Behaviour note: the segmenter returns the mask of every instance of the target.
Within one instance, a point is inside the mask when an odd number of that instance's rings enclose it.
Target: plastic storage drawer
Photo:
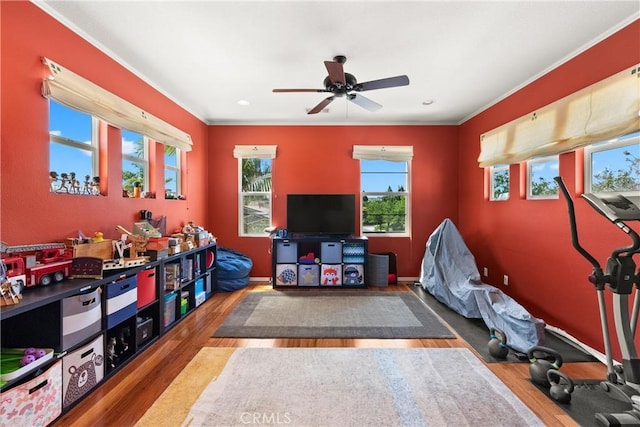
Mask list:
[[[106,285],[106,304],[107,328],[111,328],[136,314],[137,308],[137,279],[135,275],[125,279],[116,281]]]
[[[141,308],[153,302],[156,298],[156,268],[149,268],[151,269],[144,270],[137,273],[137,307]]]
[[[63,357],[63,400],[62,405],[64,409],[86,394],[98,384],[104,378],[104,348],[103,335],[101,335],[89,344],[74,351]]]
[[[100,332],[102,327],[102,310],[100,290],[96,289],[91,292],[70,297],[64,298],[62,302],[62,349],[63,351],[76,345],[96,334]]]
[[[276,247],[276,263],[297,263],[297,242],[283,241],[281,242],[277,242]]]
[[[8,426],[27,425],[31,426],[40,425],[44,426],[50,423],[60,415],[62,410],[62,360],[59,360],[38,376],[0,394],[0,426]]]
[[[204,278],[200,278],[196,280],[195,285],[195,289],[194,293],[195,299],[195,303],[196,307],[197,307],[203,303],[206,299],[205,286],[205,280]]]
[[[164,304],[163,320],[165,328],[175,322],[176,316],[176,300],[177,296],[176,293],[172,293],[165,295]]]
[[[321,242],[321,259],[320,257],[322,263],[331,264],[342,263],[342,242]]]

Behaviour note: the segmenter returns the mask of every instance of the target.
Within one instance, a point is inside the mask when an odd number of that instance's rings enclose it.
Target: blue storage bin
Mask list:
[[[321,262],[330,264],[342,262],[342,242],[321,242]]]
[[[137,309],[137,277],[135,275],[124,279],[112,282],[106,285],[106,301],[107,329],[111,328],[131,317],[135,316]]]
[[[286,240],[281,242],[277,242],[276,247],[276,263],[296,263],[298,258],[297,253],[297,243]]]

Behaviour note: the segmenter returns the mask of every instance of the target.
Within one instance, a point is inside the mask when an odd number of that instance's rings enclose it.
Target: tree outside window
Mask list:
[[[181,194],[181,184],[180,177],[181,173],[180,154],[180,150],[172,146],[164,145],[165,187],[165,198],[170,199],[177,199]]]
[[[408,231],[408,181],[409,177],[408,170],[408,161],[401,161],[397,162],[385,160],[360,160],[361,172],[361,186],[362,208],[361,216],[363,233],[378,233],[401,234],[406,235]]]
[[[122,185],[124,197],[140,197],[144,192],[148,191],[148,159],[147,138],[142,134],[122,129]]]
[[[592,145],[585,149],[585,191],[596,193],[610,192],[637,194],[640,189],[640,132],[636,132],[617,139]]]
[[[509,165],[496,165],[490,167],[490,200],[494,201],[509,200]]]
[[[528,190],[527,199],[545,199],[558,197],[558,187],[553,178],[558,175],[559,169],[559,159],[557,155],[555,156],[534,159],[527,162],[528,174]]]

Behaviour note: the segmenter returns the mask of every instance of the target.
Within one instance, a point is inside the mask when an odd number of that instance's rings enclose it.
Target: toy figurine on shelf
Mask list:
[[[0,306],[11,305],[17,304],[22,298],[20,286],[14,286],[7,276],[6,273],[6,268],[4,263],[0,262]]]
[[[145,263],[149,260],[147,257],[141,255],[146,251],[146,246],[148,242],[148,237],[141,235],[134,234],[130,232],[123,227],[119,225],[115,228],[125,234],[128,242],[127,246],[129,247],[129,258],[124,261],[130,266],[135,266],[131,264],[141,265]]]

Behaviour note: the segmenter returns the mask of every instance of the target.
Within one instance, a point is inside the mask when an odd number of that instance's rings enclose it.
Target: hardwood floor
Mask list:
[[[213,332],[248,292],[272,292],[271,285],[253,284],[245,289],[231,293],[216,294],[153,344],[144,352],[99,386],[86,398],[57,420],[56,426],[131,426],[138,420],[199,350],[203,347],[396,347],[408,348],[465,347],[474,351],[462,338],[450,339],[246,339],[212,338]],[[524,363],[493,363],[486,365],[549,426],[576,426],[575,422],[558,407],[535,388],[528,380],[528,365]],[[562,369],[570,376],[576,378],[605,378],[606,367],[599,363],[566,363]],[[404,285],[375,288],[379,290],[412,292]]]

